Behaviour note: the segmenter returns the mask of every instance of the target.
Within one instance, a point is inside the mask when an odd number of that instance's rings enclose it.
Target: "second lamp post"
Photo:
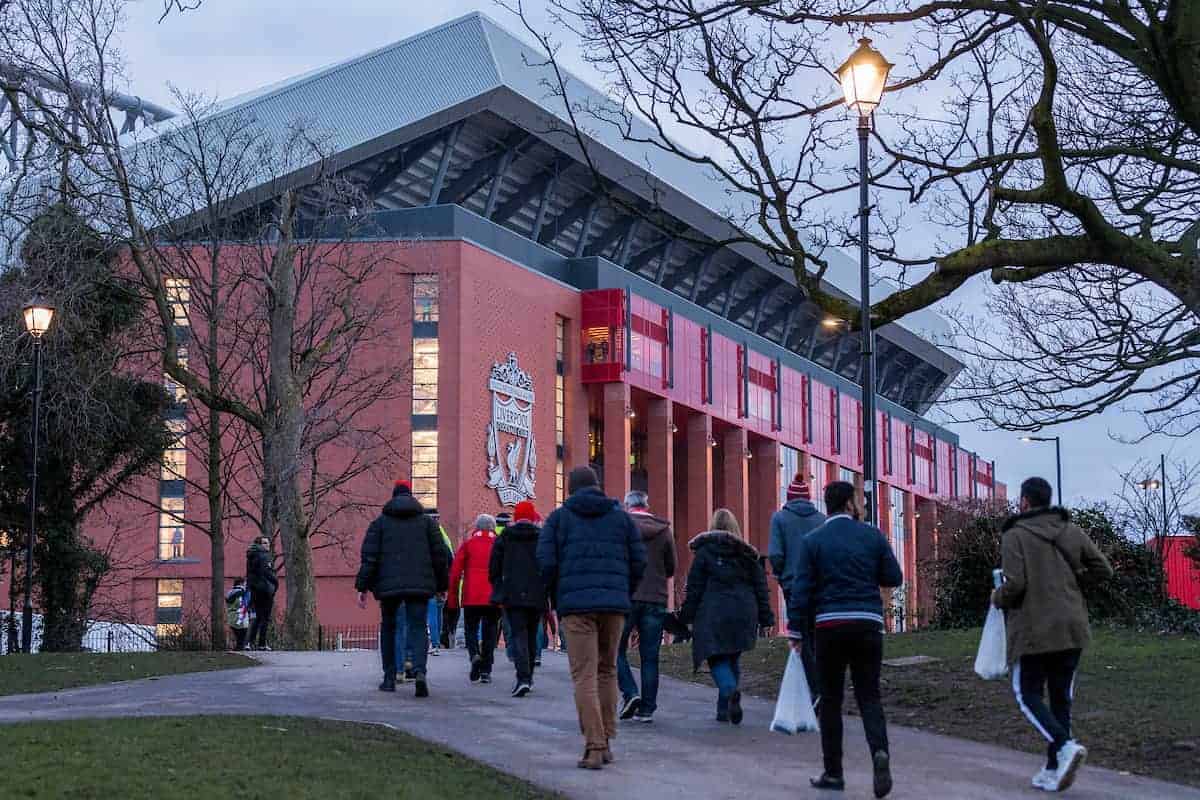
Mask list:
[[[859,211],[859,237],[861,292],[860,296],[862,379],[864,516],[866,522],[875,523],[878,516],[878,503],[876,495],[876,456],[875,425],[876,391],[874,341],[871,318],[869,248],[869,202],[868,143],[873,113],[880,103],[888,75],[893,65],[871,46],[871,39],[861,38],[858,47],[837,71],[847,106],[858,113],[860,207]]]
[[[32,444],[32,455],[30,481],[30,520],[26,545],[24,598],[22,628],[22,648],[25,653],[32,652],[33,607],[32,603],[34,560],[34,547],[36,536],[37,502],[37,489],[40,431],[40,409],[42,374],[42,337],[48,330],[54,317],[54,307],[36,298],[23,308],[23,319],[26,330],[34,341],[34,373]]]

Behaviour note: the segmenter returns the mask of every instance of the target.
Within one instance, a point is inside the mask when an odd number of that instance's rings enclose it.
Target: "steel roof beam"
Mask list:
[[[428,200],[426,204],[430,206],[437,204],[441,193],[447,171],[456,146],[459,135],[465,123],[461,122],[452,127],[447,135],[443,148]]]
[[[460,204],[488,183],[495,180],[501,164],[510,165],[522,149],[535,139],[533,135],[522,132],[524,135],[515,135],[508,137],[498,150],[474,162],[440,192],[438,202]]]
[[[612,244],[626,234],[633,225],[637,218],[633,216],[617,217],[610,226],[585,248],[585,255],[594,256],[599,256]]]
[[[537,241],[542,244],[547,244],[555,238],[558,234],[567,229],[578,220],[585,218],[589,212],[598,201],[596,195],[590,192],[585,192],[555,218],[544,225],[542,234]]]
[[[655,283],[662,285],[665,276],[666,270],[672,259],[677,240],[674,236],[668,240],[659,257],[659,263],[655,275]]]
[[[392,159],[379,168],[369,180],[364,191],[368,198],[373,201],[413,164],[419,161],[445,139],[447,133],[444,129],[409,143],[397,152]]]
[[[532,198],[540,196],[550,182],[556,180],[561,169],[566,169],[561,159],[555,159],[548,167],[537,174],[499,207],[490,218],[493,222],[505,222],[520,211]]]

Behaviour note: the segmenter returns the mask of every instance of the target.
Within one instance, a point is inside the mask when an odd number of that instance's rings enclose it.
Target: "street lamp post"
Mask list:
[[[1025,442],[1046,442],[1053,441],[1055,445],[1056,467],[1057,480],[1056,485],[1057,502],[1061,505],[1064,505],[1062,490],[1061,447],[1060,449],[1061,440],[1059,436],[1048,437],[1034,436],[1024,436],[1021,440]]]
[[[871,46],[871,39],[861,38],[858,47],[836,72],[848,107],[858,113],[859,167],[860,276],[861,280],[860,300],[863,413],[863,454],[864,520],[870,524],[877,520],[875,420],[876,396],[874,341],[871,318],[869,248],[868,142],[873,112],[879,105],[889,72],[893,65]]]
[[[34,341],[34,373],[32,447],[32,455],[30,485],[30,523],[26,545],[25,568],[25,589],[22,626],[22,651],[29,654],[32,650],[33,607],[32,602],[33,580],[34,546],[36,535],[38,466],[42,372],[42,338],[51,325],[55,310],[53,306],[36,298],[22,309],[25,328]]]

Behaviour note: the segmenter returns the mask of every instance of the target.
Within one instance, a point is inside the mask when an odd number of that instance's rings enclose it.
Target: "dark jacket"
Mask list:
[[[709,657],[739,653],[754,649],[760,627],[774,626],[775,618],[770,603],[765,574],[760,564],[756,549],[729,533],[721,531],[710,531],[697,536],[688,545],[695,555],[687,578],[685,601],[678,615],[680,621],[693,626],[693,660],[696,667]]]
[[[248,548],[246,556],[246,584],[252,594],[274,595],[278,587],[278,582],[271,553],[255,542]]]
[[[589,487],[572,494],[546,521],[539,536],[537,556],[544,583],[552,589],[555,608],[560,616],[583,613],[628,613],[631,609],[631,597],[645,570],[646,556],[640,533],[630,517],[614,499],[606,497],[597,487]]]
[[[823,525],[827,518],[809,500],[791,500],[780,510],[774,513],[771,519],[768,555],[773,573],[787,596],[792,575],[795,571],[796,563],[800,557],[800,545],[804,536]]]
[[[364,538],[361,555],[361,564],[355,582],[356,591],[372,591],[377,599],[400,596],[426,598],[447,590],[449,566],[444,542],[435,522],[425,514],[421,504],[408,492],[399,492],[384,506],[382,514],[371,523]]]
[[[536,554],[539,528],[526,520],[507,526],[504,535],[498,538],[492,548],[489,569],[489,578],[493,588],[492,603],[512,608],[530,608],[542,610],[547,609],[547,594],[538,565]]]
[[[1033,510],[1008,519],[1003,525],[1002,560],[1005,582],[993,594],[993,604],[1007,611],[1006,620],[1008,659],[1011,664],[1026,655],[1085,648],[1090,640],[1087,609],[1079,583],[1081,579],[1103,580],[1113,576],[1113,569],[1092,539],[1070,520],[1069,512],[1060,508]]]
[[[877,527],[854,520],[844,514],[827,519],[825,524],[802,539],[801,551],[791,578],[791,590],[788,596],[789,632],[803,636],[806,616],[814,613],[816,625],[843,620],[865,620],[883,625],[883,605],[879,587],[895,588],[903,583],[902,571],[887,540]]]
[[[647,511],[631,511],[630,515],[639,530],[646,552],[647,563],[645,572],[633,596],[633,601],[663,605],[668,603],[668,580],[674,576],[677,564],[676,549],[673,535],[669,522],[651,514]]]

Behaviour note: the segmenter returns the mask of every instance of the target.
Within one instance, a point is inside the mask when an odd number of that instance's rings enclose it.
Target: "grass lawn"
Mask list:
[[[173,674],[254,666],[257,662],[235,653],[183,652],[165,652],[110,654],[84,653],[51,653],[27,655],[16,654],[0,657],[0,695],[46,692],[104,683]]]
[[[1085,652],[1076,684],[1075,733],[1090,751],[1089,762],[1178,782],[1200,786],[1200,639],[1095,629],[1092,647]],[[925,730],[1044,754],[1045,744],[1017,708],[1008,680],[982,681],[972,671],[980,630],[909,633],[885,637],[885,659],[925,654],[942,660],[936,663],[907,667],[883,667],[883,695],[890,722]],[[787,655],[786,642],[772,639],[742,657],[744,691],[774,699]],[[708,675],[692,676],[690,645],[663,648],[663,670],[676,677],[708,683]],[[855,714],[849,684],[847,680],[848,709]]]
[[[442,798],[552,798],[557,797],[475,762],[412,737],[378,726],[285,717],[248,716],[99,720],[20,724],[0,727],[0,747],[8,764],[21,765],[5,775],[5,798],[154,798],[158,800],[191,800],[195,798],[288,798],[337,798],[438,800]]]

